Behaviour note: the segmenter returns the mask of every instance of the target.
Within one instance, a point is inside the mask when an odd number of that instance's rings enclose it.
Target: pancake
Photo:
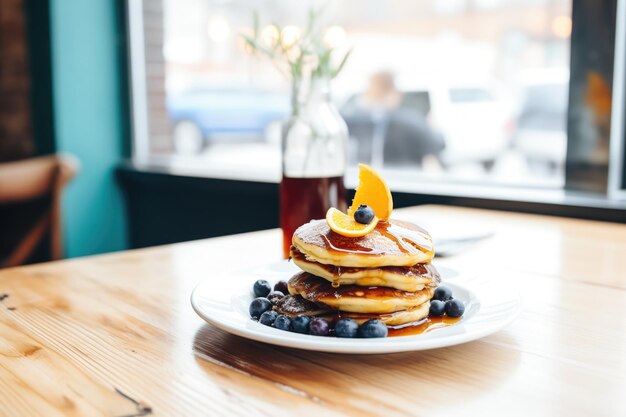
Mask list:
[[[323,318],[337,320],[341,318],[349,318],[354,319],[357,323],[361,324],[368,320],[373,318],[381,321],[388,326],[397,326],[409,323],[417,322],[428,317],[430,306],[430,301],[426,301],[426,302],[406,310],[403,310],[385,314],[363,313],[356,313],[339,311],[334,314],[327,314],[320,316]]]
[[[432,264],[419,264],[408,267],[388,266],[368,268],[342,267],[319,263],[309,259],[292,245],[290,256],[294,263],[301,269],[314,275],[325,279],[337,285],[382,286],[412,292],[422,290],[426,286],[438,286],[441,280],[438,272]]]
[[[322,278],[317,277],[307,272],[300,272],[292,277],[288,282],[289,292],[293,295],[299,294],[304,298],[315,303],[321,303],[335,309],[348,312],[361,313],[389,313],[413,308],[430,300],[434,292],[434,287],[426,287],[422,290],[414,292],[408,292],[386,287],[364,287],[353,285],[345,285],[334,289],[330,282]]]
[[[317,304],[307,300],[298,295],[295,296],[291,295],[287,295],[277,301],[273,309],[282,314],[292,317],[302,314],[313,316],[323,315],[332,311],[332,309],[321,304]]]
[[[345,237],[336,233],[330,229],[325,220],[312,220],[312,221],[299,227],[293,235],[292,243],[298,250],[309,258],[319,263],[338,266],[357,267],[367,268],[385,266],[411,266],[421,263],[429,263],[434,255],[432,239],[426,231],[411,223],[394,220],[387,222],[379,222],[373,231],[362,237]]]
[[[396,326],[420,321],[429,315],[430,302],[428,301],[410,309],[385,314],[363,313],[358,313],[330,310],[328,307],[320,306],[303,298],[299,295],[287,295],[280,300],[274,308],[279,313],[294,317],[300,314],[319,317],[333,323],[342,318],[350,318],[361,324],[372,318],[377,319],[389,326]]]

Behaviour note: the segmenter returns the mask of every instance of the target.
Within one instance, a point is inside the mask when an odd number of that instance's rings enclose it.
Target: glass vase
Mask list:
[[[292,116],[283,124],[282,135],[282,179],[280,189],[280,223],[283,233],[283,244],[284,258],[288,257],[294,231],[301,225],[313,219],[323,219],[330,206],[346,211],[346,195],[344,183],[344,176],[346,172],[348,132],[346,124],[331,99],[329,80],[324,78],[311,80],[307,94],[301,94],[302,83],[297,80],[293,81],[292,104]]]

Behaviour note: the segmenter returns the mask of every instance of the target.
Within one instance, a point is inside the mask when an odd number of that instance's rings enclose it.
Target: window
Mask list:
[[[134,56],[133,67],[144,66],[145,82],[143,94],[144,128],[135,138],[135,157],[179,169],[207,170],[216,175],[276,179],[280,172],[280,124],[290,113],[289,84],[268,61],[250,54],[238,34],[249,31],[257,10],[262,24],[303,25],[309,7],[325,3],[325,17],[333,29],[332,41],[339,47],[354,49],[347,65],[332,84],[334,102],[344,116],[372,88],[377,76],[385,75],[388,88],[397,90],[402,98],[397,107],[411,116],[402,122],[415,127],[413,137],[384,138],[389,144],[398,143],[398,149],[388,145],[382,158],[373,158],[365,152],[351,152],[366,163],[374,159],[389,172],[449,182],[530,186],[561,188],[565,182],[572,0],[350,0],[321,2],[276,0],[147,0],[131,2],[131,33],[141,31],[142,63]],[[423,135],[439,136],[444,146],[427,154],[411,150],[419,147]],[[352,134],[350,147],[364,149],[365,138]],[[135,111],[143,99],[135,96]],[[387,136],[399,130],[388,129]],[[135,115],[136,124],[143,119]]]
[[[461,103],[484,102],[496,102],[497,100],[490,91],[486,89],[476,88],[451,88],[449,91],[449,96],[450,102],[454,104]]]

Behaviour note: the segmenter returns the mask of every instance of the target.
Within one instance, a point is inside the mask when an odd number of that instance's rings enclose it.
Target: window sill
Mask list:
[[[433,203],[516,211],[626,223],[626,201],[608,199],[605,195],[577,192],[554,188],[531,188],[519,186],[483,185],[472,183],[452,183],[425,177],[419,174],[406,173],[399,175],[390,171],[387,176],[390,187],[394,193],[394,199],[397,207]],[[280,172],[269,172],[265,170],[239,169],[228,172],[222,169],[213,171],[210,167],[190,164],[183,167],[168,166],[163,164],[140,164],[126,161],[119,169],[121,180],[128,175],[140,175],[151,176],[153,181],[166,177],[170,179],[186,183],[200,183],[206,180],[212,183],[237,184],[252,189],[257,183],[264,188],[280,183]],[[346,184],[348,189],[354,189],[357,181],[357,173],[355,169],[346,174]]]

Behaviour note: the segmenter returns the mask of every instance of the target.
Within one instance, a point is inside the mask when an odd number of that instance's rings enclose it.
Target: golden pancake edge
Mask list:
[[[427,287],[417,292],[408,292],[387,287],[365,287],[353,285],[347,285],[334,288],[329,281],[315,276],[307,272],[299,272],[288,281],[289,292],[293,295],[298,294],[307,300],[316,303],[321,303],[335,309],[348,312],[361,313],[387,313],[414,308],[430,300],[434,292],[434,287]]]
[[[432,264],[417,264],[409,267],[387,266],[364,268],[337,266],[319,263],[308,258],[293,246],[290,255],[293,262],[301,269],[314,275],[325,279],[337,285],[383,286],[411,292],[422,290],[426,286],[438,286],[441,281],[439,273]]]

